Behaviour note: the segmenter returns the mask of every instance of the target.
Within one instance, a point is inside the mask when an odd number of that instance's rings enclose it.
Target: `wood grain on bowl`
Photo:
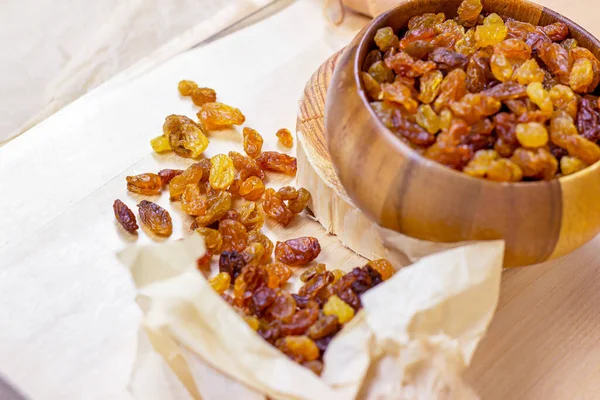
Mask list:
[[[428,12],[444,12],[447,17],[454,17],[461,0],[409,0],[375,19],[356,36],[339,59],[327,96],[325,118],[328,148],[338,176],[350,198],[365,214],[381,225],[418,239],[439,242],[451,242],[505,238],[507,243],[505,264],[509,267],[534,264],[566,254],[587,242],[600,232],[600,205],[596,199],[600,190],[600,165],[596,164],[572,176],[550,181],[504,184],[472,178],[423,158],[403,143],[381,123],[372,111],[362,90],[359,75],[364,58],[371,47],[377,28],[390,26],[397,30],[405,27],[411,17]],[[572,37],[598,57],[600,53],[600,42],[582,28],[559,14],[534,2],[506,1],[483,1],[485,12],[493,12],[527,22],[544,25],[561,21],[569,26]]]

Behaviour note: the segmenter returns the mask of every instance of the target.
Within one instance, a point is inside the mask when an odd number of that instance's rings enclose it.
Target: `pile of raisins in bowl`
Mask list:
[[[180,156],[198,160],[185,170],[172,169],[126,177],[127,190],[138,195],[152,196],[168,190],[171,201],[179,203],[182,212],[194,218],[191,229],[204,237],[207,251],[197,262],[197,269],[207,277],[212,288],[244,318],[248,325],[267,341],[296,362],[319,374],[323,368],[323,355],[330,341],[361,307],[360,296],[366,291],[392,276],[395,270],[387,260],[374,260],[347,273],[337,269],[329,271],[323,263],[312,263],[321,253],[321,246],[315,237],[300,237],[274,244],[261,230],[267,217],[283,227],[289,225],[306,207],[311,197],[307,189],[285,186],[277,190],[265,186],[266,173],[280,173],[295,176],[297,168],[296,158],[283,153],[262,150],[264,139],[259,132],[248,127],[243,128],[243,147],[246,155],[233,151],[207,158],[202,155],[209,145],[208,132],[243,124],[246,119],[239,109],[216,102],[216,92],[209,88],[201,88],[193,81],[181,81],[178,88],[181,95],[190,97],[199,108],[197,122],[183,115],[168,115],[163,126],[163,134],[151,140],[151,146],[158,153],[171,151]],[[163,207],[149,200],[142,200],[138,205],[141,224],[154,235],[168,237],[173,231],[171,215]],[[121,200],[115,200],[113,207],[116,219],[126,231],[135,234],[139,228],[135,214]],[[289,292],[288,283],[295,268],[305,268],[300,278],[303,284],[297,293]],[[293,147],[293,136],[286,128],[275,133],[282,147]],[[218,264],[219,273],[210,278],[212,261]]]
[[[471,176],[501,182],[538,181],[573,174],[600,160],[600,101],[593,93],[600,82],[600,62],[591,52],[569,36],[569,28],[562,22],[538,26],[493,14],[483,15],[481,0],[464,0],[459,7],[456,19],[447,19],[443,13],[428,13],[411,18],[400,39],[391,27],[378,28],[374,40],[375,48],[366,55],[361,73],[363,88],[376,115],[398,138],[426,158]]]

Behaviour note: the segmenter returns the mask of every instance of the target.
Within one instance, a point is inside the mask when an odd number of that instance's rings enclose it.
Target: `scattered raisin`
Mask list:
[[[136,218],[134,214],[121,200],[118,199],[114,201],[113,208],[116,220],[118,221],[125,230],[131,233],[135,233],[139,228],[137,224]]]

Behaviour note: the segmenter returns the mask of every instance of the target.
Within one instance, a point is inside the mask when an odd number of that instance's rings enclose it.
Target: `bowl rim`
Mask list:
[[[529,188],[542,187],[553,181],[568,182],[575,179],[584,173],[589,173],[592,168],[600,170],[600,160],[575,173],[548,180],[511,182],[501,182],[473,177],[462,172],[428,159],[420,154],[402,141],[385,125],[375,113],[368,100],[361,75],[363,62],[372,45],[372,38],[377,29],[384,27],[383,21],[387,20],[390,15],[403,11],[419,0],[405,0],[395,7],[381,14],[366,25],[360,40],[357,46],[353,62],[353,74],[359,97],[368,111],[370,118],[374,120],[377,127],[377,131],[381,133],[390,146],[408,158],[420,163],[426,168],[437,174],[442,173],[452,177],[459,176],[469,182],[484,185],[504,186],[514,188]],[[517,0],[517,2],[533,7],[548,10],[553,17],[560,17],[570,28],[575,27],[586,36],[600,48],[600,40],[578,24],[562,14],[537,3],[526,0]],[[507,0],[495,0],[501,4]]]

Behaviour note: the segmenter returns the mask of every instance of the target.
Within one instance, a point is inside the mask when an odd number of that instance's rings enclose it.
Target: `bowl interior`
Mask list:
[[[371,108],[360,74],[366,55],[375,48],[374,39],[377,30],[383,27],[390,26],[397,32],[404,32],[407,28],[408,22],[412,17],[426,13],[436,13],[443,12],[448,19],[456,17],[458,8],[463,0],[407,0],[395,8],[379,16],[368,25],[358,46],[354,63],[355,80],[362,100],[372,117],[380,127],[380,132],[385,135],[390,144],[409,157],[418,157],[431,168],[440,173],[458,174],[468,180],[480,180],[446,167],[422,157],[415,151],[396,137],[379,119]],[[483,13],[496,13],[504,17],[510,17],[520,21],[542,26],[558,22],[564,22],[569,28],[571,37],[577,40],[580,46],[587,48],[600,60],[600,41],[583,28],[561,14],[537,4],[524,0],[482,0],[483,8]],[[484,185],[509,185],[513,187],[543,185],[543,181],[508,183],[485,181]],[[582,173],[584,170],[559,179],[572,179]],[[600,95],[600,85],[593,94],[597,96]]]

